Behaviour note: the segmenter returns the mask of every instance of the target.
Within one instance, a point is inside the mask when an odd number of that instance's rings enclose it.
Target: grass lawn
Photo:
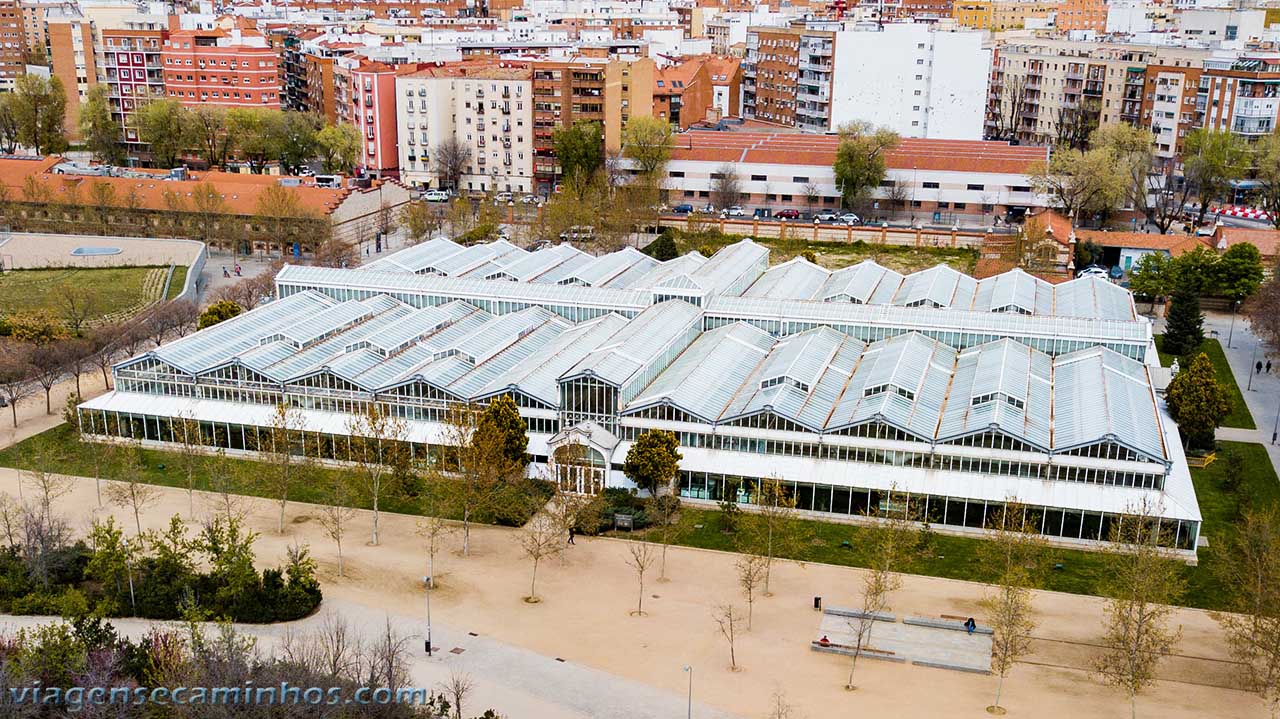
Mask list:
[[[96,445],[80,443],[66,423],[0,451],[0,466],[20,468],[24,466],[24,454],[38,442],[47,441],[52,449],[50,462],[54,471],[64,474],[92,477],[95,471],[84,450],[92,450]],[[142,452],[145,468],[144,482],[170,487],[187,488],[180,454],[174,452],[147,449]],[[291,502],[324,503],[321,487],[329,486],[334,473],[349,473],[353,470],[316,467],[314,471],[319,475],[316,480],[296,484],[288,495]],[[379,501],[380,511],[416,515],[424,514],[419,499],[402,496],[394,497],[389,490]],[[195,486],[197,490],[209,490],[209,479],[216,457],[202,457],[196,476]],[[252,477],[263,464],[252,460],[228,458],[236,477]],[[496,519],[496,523],[522,525],[532,515],[532,511],[521,511],[518,515]],[[423,496],[439,496],[439,492],[432,492],[432,482],[424,479],[418,489]],[[260,489],[249,484],[237,493],[254,496],[267,497]],[[359,496],[354,499],[354,506],[363,509],[372,509],[371,499]],[[542,502],[550,498],[550,489],[538,484],[533,486],[544,495]],[[461,514],[442,511],[437,513],[452,519],[461,519]]]
[[[1263,506],[1280,502],[1280,484],[1262,444],[1221,442],[1217,461],[1206,468],[1191,470],[1203,519],[1202,534],[1210,543],[1210,548],[1199,552],[1199,566],[1185,568],[1187,590],[1182,605],[1209,609],[1222,608],[1227,592],[1215,575],[1213,564],[1219,560],[1212,549],[1228,531],[1243,505]],[[994,579],[991,569],[983,564],[979,555],[980,539],[945,535],[935,532],[929,534],[929,547],[904,568],[907,573],[982,582]],[[805,543],[788,558],[845,566],[866,567],[868,560],[859,538],[862,529],[854,525],[803,519]],[[1063,566],[1048,571],[1044,578],[1044,589],[1080,594],[1096,594],[1099,579],[1105,571],[1105,557],[1097,552],[1054,548],[1052,562]],[[48,441],[56,449],[54,461],[58,472],[83,476],[94,475],[83,448],[65,424],[0,452],[0,466],[22,467],[22,455],[37,441]],[[672,543],[686,546],[727,551],[737,550],[737,536],[722,531],[720,510],[685,505]],[[177,453],[145,449],[146,480],[152,483],[172,487],[186,487]],[[403,497],[384,497],[379,507],[387,512],[422,514],[421,502]],[[318,503],[323,499],[318,481],[298,485],[290,495],[290,501]],[[206,489],[213,462],[209,457],[197,472],[197,489]],[[243,477],[261,464],[249,460],[230,459]],[[527,511],[497,523],[522,525],[529,515]],[[1235,472],[1226,457],[1233,452],[1241,459]],[[1223,482],[1229,474],[1240,477],[1235,488]],[[370,502],[360,497],[355,504],[368,510]],[[316,469],[322,473],[351,471],[339,469]],[[263,497],[250,486],[243,493]],[[432,487],[429,483],[421,489],[431,494]]]
[[[1218,339],[1206,338],[1197,351],[1192,353],[1193,357],[1201,352],[1205,353],[1213,364],[1218,381],[1226,387],[1233,406],[1231,413],[1223,420],[1223,426],[1248,429],[1256,429],[1255,423],[1226,359]],[[1171,365],[1174,356],[1165,354],[1162,349],[1163,335],[1157,334],[1155,340],[1161,364],[1166,367]],[[1188,364],[1188,360],[1182,359],[1179,365],[1185,368]]]
[[[182,292],[188,271],[188,267],[184,265],[175,265],[174,270],[166,299],[171,300],[178,296]]]
[[[66,283],[91,292],[97,297],[95,309],[98,316],[121,313],[132,314],[150,302],[159,299],[168,267],[80,268],[66,268],[10,271],[0,276],[0,307],[5,313],[42,311],[56,318],[61,315],[57,289]],[[186,267],[175,269],[174,280],[185,279]]]
[[[1225,442],[1220,445],[1219,460],[1203,470],[1191,470],[1203,518],[1202,534],[1212,543],[1223,536],[1236,517],[1240,502],[1267,504],[1280,501],[1280,485],[1263,445]],[[931,534],[929,550],[916,557],[905,569],[907,573],[983,582],[995,579],[992,570],[983,564],[978,554],[981,539],[943,535],[935,532]],[[862,529],[854,525],[806,520],[802,522],[807,540],[793,558],[805,561],[864,568],[869,563],[858,537]],[[1062,569],[1050,569],[1044,576],[1043,589],[1079,594],[1096,594],[1098,582],[1105,569],[1105,556],[1096,552],[1054,548],[1051,564],[1060,562]],[[720,510],[684,507],[673,542],[679,545],[736,552],[736,536],[722,531]],[[1182,601],[1185,606],[1212,609],[1222,607],[1227,592],[1214,575],[1213,565],[1218,559],[1211,550],[1200,550],[1198,567],[1186,567],[1187,592]],[[1233,492],[1222,485],[1228,464],[1221,458],[1228,452],[1235,452],[1243,459],[1239,487]]]
[[[759,238],[754,241],[770,249],[770,264],[779,264],[794,258],[806,250],[814,251],[819,265],[829,269],[839,269],[868,259],[901,273],[910,273],[944,263],[962,272],[972,273],[979,255],[976,250],[960,248],[938,248],[875,244],[860,242],[812,242],[802,239]],[[698,235],[679,233],[676,239],[678,251],[682,254],[696,250],[705,245],[716,249],[741,240],[740,236],[709,233]]]

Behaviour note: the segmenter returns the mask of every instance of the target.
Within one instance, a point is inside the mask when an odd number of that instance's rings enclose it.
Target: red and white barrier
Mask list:
[[[1266,221],[1270,221],[1270,214],[1264,210],[1245,206],[1224,206],[1220,207],[1210,206],[1210,212],[1222,216],[1234,217],[1246,219]]]

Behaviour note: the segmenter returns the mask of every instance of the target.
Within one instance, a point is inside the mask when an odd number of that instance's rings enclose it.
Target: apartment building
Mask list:
[[[1277,128],[1277,115],[1280,108],[1280,53],[1249,53],[1236,57],[1224,53],[1205,60],[1203,73],[1199,79],[1196,107],[1198,125],[1215,130],[1228,130],[1251,141],[1272,133]]]
[[[992,28],[993,18],[993,3],[987,0],[978,0],[973,2],[955,2],[952,6],[952,18],[959,26],[975,29],[985,30]]]
[[[621,131],[634,112],[644,115],[651,114],[654,103],[656,64],[651,58],[618,58],[610,61],[606,67],[605,99],[606,117],[604,131],[606,152],[617,153],[621,148]]]
[[[747,32],[746,58],[743,63],[743,113],[745,117],[786,127],[794,127],[813,132],[824,132],[831,126],[831,94],[836,35],[835,31],[803,28],[752,27]]]
[[[22,28],[25,38],[25,44],[27,48],[35,51],[48,52],[48,39],[45,21],[46,10],[50,8],[75,8],[75,3],[69,0],[19,0],[18,5],[20,9],[22,20]]]
[[[606,112],[606,91],[607,59],[579,57],[563,61],[541,60],[531,62],[532,128],[532,160],[535,177],[534,191],[545,194],[551,191],[561,171],[554,152],[553,134],[557,128],[568,127],[578,121],[598,122],[603,129],[612,124],[620,128],[619,113]]]
[[[993,65],[987,116],[987,137],[1050,145],[1076,141],[1093,126],[1121,123],[1140,125],[1147,66],[1153,64],[1181,67],[1197,67],[1208,54],[1207,50],[1195,48],[1079,42],[1045,38],[1030,38],[998,46]]]
[[[1077,31],[1092,31],[1101,34],[1106,31],[1108,11],[1107,0],[1062,0],[1056,14],[1055,25],[1057,29],[1064,32]]]
[[[338,58],[333,76],[334,104],[338,121],[355,127],[362,140],[361,152],[357,161],[357,169],[378,177],[398,177],[399,171],[397,108],[396,67],[358,57]]]
[[[684,130],[694,124],[707,120],[709,110],[713,108],[714,92],[706,61],[701,59],[693,59],[659,69],[655,75],[654,83],[652,116],[671,122],[673,129]]]
[[[334,59],[344,54],[323,52],[319,43],[304,42],[321,37],[319,33],[311,32],[301,36],[292,34],[286,36],[282,43],[281,59],[283,72],[284,101],[283,106],[287,109],[303,112],[313,112],[321,115],[329,122],[337,122],[337,111],[334,88]]]
[[[23,15],[20,0],[0,0],[0,91],[12,88],[17,76],[23,73],[26,48]]]
[[[189,106],[208,104],[229,107],[280,107],[284,96],[280,73],[281,58],[279,48],[271,47],[263,34],[250,28],[234,27],[229,29],[181,30],[171,33],[162,50],[163,74],[167,95]]]
[[[1155,153],[1162,163],[1169,163],[1181,156],[1186,134],[1199,125],[1202,112],[1199,107],[1201,78],[1205,70],[1199,67],[1174,67],[1159,65],[1149,65],[1146,69],[1141,109],[1140,126],[1151,130],[1155,139]]]
[[[742,113],[741,107],[742,71],[740,58],[725,56],[707,56],[705,59],[712,87],[712,107],[722,117],[741,117]]]
[[[992,51],[983,47],[983,33],[975,31],[939,31],[924,23],[914,23],[842,31],[836,34],[834,52],[834,76],[859,80],[835,83],[833,87],[818,87],[818,102],[830,94],[830,121],[822,130],[833,130],[850,121],[863,121],[893,129],[903,137],[982,140]]]
[[[137,144],[139,140],[136,128],[131,118],[138,107],[151,99],[165,97],[165,91],[162,52],[168,33],[165,18],[156,16],[148,19],[144,17],[121,28],[105,28],[101,30],[97,55],[100,81],[106,84],[109,90],[108,96],[114,119],[122,125],[126,144]]]
[[[996,32],[1025,28],[1031,25],[1045,26],[1050,24],[1057,14],[1060,4],[1057,0],[998,0],[992,3],[990,29]]]
[[[62,81],[67,98],[64,121],[68,139],[74,141],[79,139],[79,128],[78,121],[80,105],[86,98],[89,88],[97,82],[97,68],[95,59],[93,22],[74,6],[54,6],[45,9],[45,30],[52,73]]]
[[[532,72],[528,64],[476,60],[425,68],[396,77],[396,114],[402,183],[423,187],[443,187],[449,183],[442,177],[432,152],[451,137],[464,147],[468,158],[458,189],[474,192],[510,191],[517,194],[534,192],[534,151],[533,130],[534,102]]]

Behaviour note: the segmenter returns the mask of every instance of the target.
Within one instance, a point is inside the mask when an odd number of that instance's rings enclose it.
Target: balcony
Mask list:
[[[1258,119],[1246,119],[1238,118],[1234,120],[1231,128],[1233,133],[1244,135],[1266,135],[1271,133],[1274,128],[1274,122],[1272,118]]]

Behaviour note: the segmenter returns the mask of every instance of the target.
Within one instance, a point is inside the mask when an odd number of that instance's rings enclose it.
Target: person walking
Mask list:
[[[1271,374],[1272,368],[1272,361],[1268,360],[1265,365],[1265,371],[1267,374]]]
[[[1257,361],[1255,366],[1256,372],[1257,374],[1261,374],[1261,373],[1263,369],[1263,364],[1261,361]]]
[[[568,531],[568,545],[575,545],[575,538],[577,531],[575,526],[571,526]]]

